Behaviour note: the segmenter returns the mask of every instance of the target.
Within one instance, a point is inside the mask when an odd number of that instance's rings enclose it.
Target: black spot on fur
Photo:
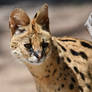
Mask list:
[[[64,80],[66,80],[66,77],[64,77]]]
[[[60,87],[56,90],[60,91]]]
[[[59,78],[56,79],[59,80]]]
[[[80,52],[75,51],[72,49],[70,49],[70,53],[71,51],[72,55],[77,56],[79,55],[83,58],[87,60],[88,59],[87,55],[83,52],[82,51]]]
[[[85,80],[84,74],[80,72],[80,75],[83,80]]]
[[[80,86],[78,86],[78,89],[82,92],[83,92],[83,88]]]
[[[85,42],[82,41],[80,42],[82,46],[92,49],[92,46],[89,44]]]
[[[70,75],[69,71],[67,74],[68,75]]]
[[[58,55],[56,62],[57,60],[57,64],[60,64],[60,57]]]
[[[71,60],[69,57],[68,58],[67,56],[67,60],[70,64]]]
[[[70,53],[71,51],[72,55],[77,56],[79,55],[79,53],[71,49],[70,48]]]
[[[92,75],[90,71],[88,71],[88,75],[90,79],[92,79]],[[90,69],[91,69],[91,68],[90,67]]]
[[[54,64],[50,63],[50,67],[51,66]]]
[[[55,47],[54,47],[56,51],[57,49],[56,45]]]
[[[60,62],[64,61],[64,57],[59,57],[58,55],[57,60],[57,64],[60,64]]]
[[[87,55],[83,52],[78,53],[82,56],[81,57],[87,60],[88,59]]]
[[[79,73],[79,71],[75,65],[74,68],[74,69],[76,73]]]
[[[72,89],[70,90],[74,89],[74,85],[72,83],[69,85],[69,89]]]
[[[64,84],[61,84],[61,87],[64,88]]]
[[[91,89],[91,86],[90,85],[86,83],[87,88],[90,89]]]
[[[64,40],[60,40],[66,42],[71,41],[72,42],[76,42],[76,40],[70,40],[72,39],[68,40],[70,39],[66,39]]]
[[[48,70],[49,73],[52,71]]]
[[[74,82],[76,82],[74,78],[75,77],[71,77],[72,82],[76,83]]]
[[[59,75],[59,79],[62,75],[62,74],[60,71]]]
[[[57,78],[58,81],[61,77],[62,75],[62,73],[61,72],[60,72]]]
[[[64,67],[64,71],[69,69],[69,68],[66,64]]]
[[[57,41],[58,45],[62,48],[62,50],[66,52],[67,50],[63,47],[65,46],[63,46],[58,42]]]
[[[65,46],[61,46],[61,48],[65,51],[67,50],[63,47]]]
[[[53,73],[51,74],[54,75],[55,75],[55,74],[57,70],[58,69],[54,69]]]

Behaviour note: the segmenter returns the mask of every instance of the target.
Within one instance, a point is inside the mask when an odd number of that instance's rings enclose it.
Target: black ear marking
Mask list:
[[[35,19],[37,16],[37,12],[34,17]]]

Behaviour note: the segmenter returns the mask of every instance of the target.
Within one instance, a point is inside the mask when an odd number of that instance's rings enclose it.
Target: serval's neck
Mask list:
[[[50,74],[49,76],[50,70],[51,70],[55,71],[52,69],[58,68],[57,64],[60,63],[59,59],[60,59],[57,49],[57,47],[53,46],[52,45],[52,49],[48,56],[47,56],[45,60],[42,64],[38,65],[32,65],[28,63],[26,63],[27,66],[29,70],[35,78],[41,79],[44,78],[49,78]]]

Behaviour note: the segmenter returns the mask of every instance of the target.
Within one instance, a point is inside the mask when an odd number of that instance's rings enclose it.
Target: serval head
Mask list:
[[[46,4],[44,4],[41,8],[35,15],[33,19],[31,20],[28,16],[23,10],[18,8],[12,11],[10,17],[9,22],[9,26],[11,30],[11,39],[10,46],[14,55],[21,60],[25,62],[28,62],[32,64],[41,64],[45,59],[50,54],[52,45],[52,38],[49,30],[49,26],[48,9],[48,5]]]

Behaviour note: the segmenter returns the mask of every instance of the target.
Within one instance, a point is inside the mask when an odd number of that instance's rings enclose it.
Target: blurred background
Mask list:
[[[24,64],[18,62],[11,54],[11,52],[9,47],[10,37],[10,33],[8,25],[9,17],[9,16],[11,12],[14,8],[21,8],[25,10],[31,18],[35,15],[36,11],[45,3],[48,3],[49,5],[49,9],[50,27],[52,35],[59,36],[71,36],[92,41],[89,34],[88,33],[86,27],[84,27],[84,24],[87,19],[87,18],[91,11],[92,13],[92,0],[36,0],[0,0],[0,92],[36,92],[35,87],[35,85],[31,75],[27,69]]]

